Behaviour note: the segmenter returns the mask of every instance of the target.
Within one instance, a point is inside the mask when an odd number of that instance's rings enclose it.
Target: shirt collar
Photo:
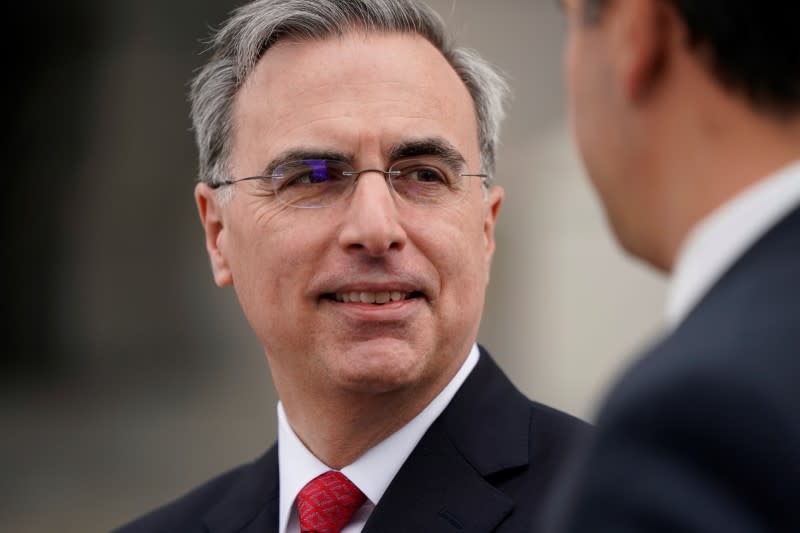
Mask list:
[[[718,208],[694,227],[681,247],[667,295],[666,319],[668,327],[674,328],[682,321],[722,275],[762,236],[781,218],[800,203],[800,161],[796,161],[746,189],[731,200]]]
[[[474,343],[467,357],[459,370],[441,392],[418,415],[397,431],[367,451],[354,462],[341,470],[367,497],[372,504],[376,505],[401,467],[429,427],[447,406],[479,360],[478,346]],[[279,502],[279,532],[285,532],[298,492],[311,480],[330,469],[307,449],[291,427],[281,402],[277,404],[278,420]]]

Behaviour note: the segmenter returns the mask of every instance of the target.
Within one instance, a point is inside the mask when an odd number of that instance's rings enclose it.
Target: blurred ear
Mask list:
[[[490,262],[496,247],[495,238],[495,229],[497,220],[504,197],[504,189],[499,186],[493,186],[488,192],[487,199],[485,203],[484,222],[483,229],[487,255],[487,262]]]
[[[609,3],[608,21],[612,34],[616,73],[621,82],[626,96],[630,101],[638,103],[644,100],[656,90],[663,78],[668,63],[672,34],[677,28],[677,19],[668,2],[660,0],[617,0]]]
[[[204,229],[207,252],[209,256],[213,275],[216,284],[220,287],[231,285],[233,280],[232,274],[224,254],[225,232],[225,226],[222,210],[218,203],[216,192],[205,183],[198,183],[195,189],[195,198],[201,223]]]

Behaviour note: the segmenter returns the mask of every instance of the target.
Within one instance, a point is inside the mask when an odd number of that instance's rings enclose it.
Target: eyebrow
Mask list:
[[[450,143],[446,140],[440,137],[430,137],[421,139],[408,141],[397,144],[391,147],[388,154],[390,162],[409,158],[427,156],[433,156],[441,159],[450,166],[453,170],[457,171],[461,169],[465,163],[465,160],[461,153]]]
[[[271,176],[276,168],[280,165],[295,161],[310,160],[320,160],[324,159],[338,161],[353,161],[353,155],[338,151],[332,150],[325,150],[310,148],[294,148],[281,153],[270,161],[264,169],[262,176]]]
[[[433,156],[441,159],[455,171],[459,171],[465,164],[465,160],[461,153],[448,141],[440,137],[430,137],[406,141],[391,146],[388,152],[389,165],[398,160],[417,157]],[[337,161],[352,162],[355,158],[354,154],[333,150],[300,147],[290,149],[282,152],[268,163],[262,172],[261,176],[271,176],[278,166],[294,161],[309,160],[320,160],[324,159]]]

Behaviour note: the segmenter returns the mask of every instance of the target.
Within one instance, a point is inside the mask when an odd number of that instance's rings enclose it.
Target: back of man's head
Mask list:
[[[779,115],[800,113],[800,54],[797,47],[796,34],[800,11],[800,3],[792,0],[659,0],[671,6],[686,26],[688,37],[687,44],[714,75],[717,81],[733,92],[741,94],[758,110]],[[602,17],[604,8],[612,0],[587,0],[585,13],[588,21]]]
[[[670,270],[687,232],[711,212],[800,155],[800,55],[796,51],[794,32],[800,13],[800,3],[771,0],[561,0],[571,22],[565,60],[571,117],[576,140],[592,183],[598,191],[617,239],[627,251],[662,270]]]

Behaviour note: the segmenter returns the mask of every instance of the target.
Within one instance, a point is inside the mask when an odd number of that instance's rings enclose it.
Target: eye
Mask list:
[[[345,179],[342,173],[341,164],[335,161],[317,160],[306,160],[286,164],[276,168],[273,177],[276,178],[280,188],[282,189],[290,187],[324,185],[339,181]]]
[[[450,181],[447,174],[438,168],[427,164],[412,162],[397,169],[402,174],[397,178],[417,182],[431,184],[438,184],[449,185]]]
[[[329,179],[327,172],[314,169],[312,170],[302,171],[291,176],[287,181],[289,184],[317,184],[327,182]]]

